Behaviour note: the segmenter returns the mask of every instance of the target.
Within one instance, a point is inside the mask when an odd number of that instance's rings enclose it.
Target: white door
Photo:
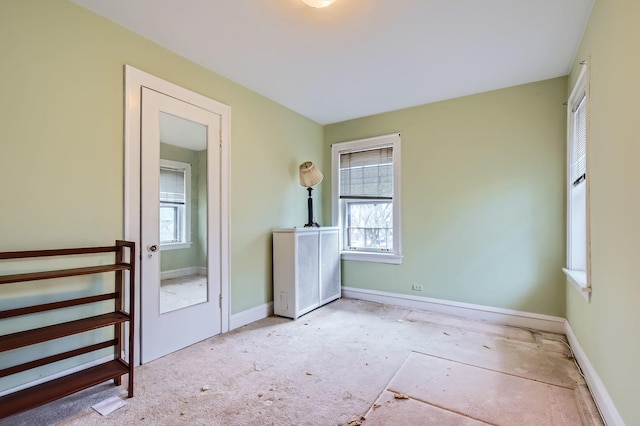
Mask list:
[[[150,89],[143,87],[141,97],[141,225],[141,304],[141,362],[145,363],[217,334],[221,333],[221,295],[220,138],[220,115]]]

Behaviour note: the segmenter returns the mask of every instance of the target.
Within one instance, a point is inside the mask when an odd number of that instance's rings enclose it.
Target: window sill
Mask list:
[[[563,267],[562,271],[566,274],[567,278],[573,285],[580,294],[588,301],[590,301],[591,289],[587,282],[587,276],[586,271],[582,270],[571,270]]]
[[[402,256],[393,254],[374,253],[364,252],[342,251],[341,254],[341,259],[344,260],[357,261],[372,262],[394,264],[402,264]]]
[[[161,251],[170,250],[180,249],[189,248],[191,247],[191,242],[187,242],[185,243],[176,243],[162,244],[160,245],[160,249]]]

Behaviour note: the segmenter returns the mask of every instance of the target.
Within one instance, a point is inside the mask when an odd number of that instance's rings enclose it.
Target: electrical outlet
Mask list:
[[[412,289],[415,291],[423,291],[423,285],[415,284],[413,284]]]

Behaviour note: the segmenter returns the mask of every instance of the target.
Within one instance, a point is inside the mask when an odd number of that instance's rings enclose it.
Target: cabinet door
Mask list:
[[[296,281],[297,285],[296,292],[297,303],[296,310],[296,315],[299,315],[305,311],[318,306],[319,302],[319,267],[318,263],[319,249],[319,241],[318,233],[308,233],[298,234],[296,238],[297,240],[296,254],[297,258],[296,271]]]
[[[321,303],[325,303],[340,297],[341,293],[340,261],[339,252],[339,237],[338,230],[320,231],[320,293]]]

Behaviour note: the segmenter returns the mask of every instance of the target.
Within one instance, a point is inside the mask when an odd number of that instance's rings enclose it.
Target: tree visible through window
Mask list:
[[[391,202],[346,202],[347,215],[347,245],[349,249],[356,249],[360,248],[371,249],[377,249],[385,251],[393,250],[393,211]]]

